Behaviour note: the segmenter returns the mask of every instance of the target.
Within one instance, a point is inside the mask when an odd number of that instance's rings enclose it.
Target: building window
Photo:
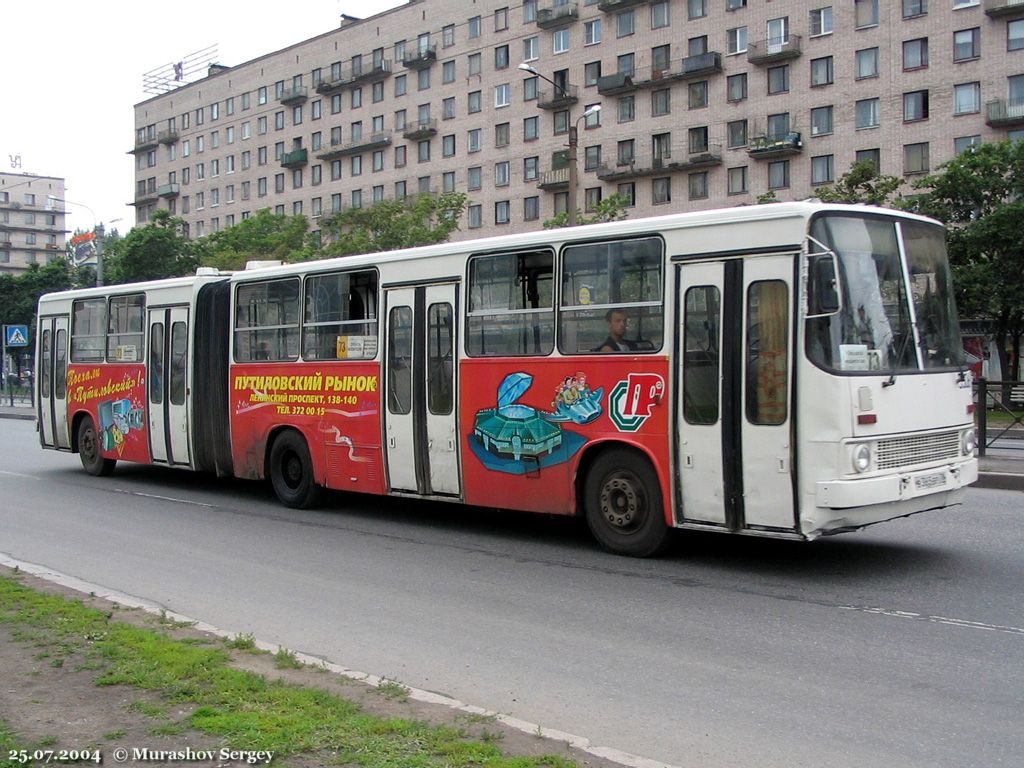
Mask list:
[[[777,189],[788,188],[790,184],[789,175],[789,160],[780,160],[768,164],[768,185],[770,189]]]
[[[829,105],[811,109],[811,136],[821,136],[833,133],[833,105]]]
[[[506,122],[495,125],[495,147],[507,147],[510,143],[510,123]]]
[[[974,135],[970,136],[960,137],[954,139],[954,150],[956,154],[959,154],[970,149],[978,146],[982,143],[980,135]]]
[[[920,38],[903,42],[903,70],[909,70],[920,69],[928,66],[928,38]]]
[[[635,53],[625,53],[627,54],[622,54],[617,57],[617,68],[615,72],[631,77],[635,74]]]
[[[811,87],[829,85],[834,82],[833,59],[832,55],[811,60]]]
[[[652,103],[652,117],[664,116],[670,114],[671,110],[670,103],[670,89],[666,89],[653,90],[651,95]]]
[[[833,30],[833,10],[831,6],[810,10],[810,36],[816,36],[830,34]]]
[[[856,128],[860,129],[865,128],[872,128],[880,126],[880,100],[877,98],[871,98],[857,101],[855,106],[856,122]]]
[[[601,164],[602,149],[601,145],[592,145],[585,148],[585,162],[584,166],[585,170],[590,171],[597,170]]]
[[[600,43],[602,39],[602,29],[600,17],[584,23],[584,45],[592,45]]]
[[[635,97],[632,95],[620,97],[617,104],[618,108],[618,122],[632,122],[635,118]]]
[[[584,190],[584,209],[588,212],[592,212],[596,210],[602,199],[602,187],[591,187]]]
[[[688,105],[690,109],[702,108],[708,106],[708,81],[697,81],[689,83],[688,90]]]
[[[443,84],[449,84],[455,81],[456,75],[456,63],[453,59],[442,63],[442,80]]]
[[[727,30],[727,54],[737,54],[746,52],[748,39],[746,26]]]
[[[789,92],[789,65],[780,65],[782,66],[770,67],[768,70],[768,94],[771,95]]]
[[[443,47],[450,47],[455,45],[455,24],[450,24],[442,27],[442,43]]]
[[[482,108],[482,96],[481,91],[473,91],[468,93],[467,110],[469,114],[480,112]]]
[[[481,151],[482,147],[482,129],[472,129],[468,131],[468,152],[472,153]]]
[[[880,157],[880,150],[876,148],[872,149],[858,150],[855,155],[855,163],[867,163],[873,166],[876,172],[881,172]]]
[[[589,62],[585,65],[584,74],[584,86],[595,86],[601,76],[601,61],[596,61],[594,62]]]
[[[860,79],[878,77],[879,73],[879,49],[877,47],[859,50],[856,53],[856,78]]]
[[[857,29],[873,26],[877,26],[879,21],[879,13],[878,0],[854,0],[855,4],[855,25]]]
[[[660,177],[652,179],[652,204],[658,205],[671,202],[671,177]]]
[[[670,19],[669,4],[668,0],[662,0],[651,4],[651,28],[656,29],[670,26]]]
[[[497,201],[495,204],[495,224],[507,224],[510,219],[510,202],[506,200],[502,201]]]
[[[524,157],[524,170],[523,177],[524,181],[536,181],[539,177],[539,157],[536,156]]]
[[[570,29],[561,29],[555,31],[553,35],[553,53],[558,54],[568,52],[570,48]]]
[[[540,216],[540,199],[536,196],[525,197],[523,202],[524,206],[523,215],[524,221],[529,221],[538,220]]]
[[[472,204],[468,206],[468,224],[469,228],[473,229],[482,227],[482,206],[479,204]]]
[[[1007,22],[1007,50],[1011,51],[1024,49],[1024,19],[1016,19]]]
[[[617,142],[617,166],[630,166],[634,164],[635,160],[635,139],[628,139],[626,140],[621,140]]]
[[[508,68],[509,64],[509,45],[503,45],[495,48],[494,51],[494,65],[496,70]]]
[[[688,19],[692,20],[705,17],[708,12],[708,0],[687,0]]]
[[[500,108],[505,107],[510,105],[510,97],[511,93],[509,84],[506,83],[495,86],[495,107]]]
[[[904,121],[908,122],[928,119],[929,113],[929,94],[928,90],[921,90],[904,93],[903,100]]]
[[[697,172],[689,174],[688,179],[688,185],[689,199],[694,200],[707,198],[709,194],[708,189],[708,174],[705,170],[704,172]]]
[[[745,166],[728,168],[727,185],[728,183],[728,194],[740,194],[748,192],[748,168]]]
[[[531,141],[539,138],[539,119],[536,115],[523,119],[523,135],[524,141]]]
[[[904,18],[910,18],[927,14],[927,0],[903,0],[903,7],[902,9]]]
[[[537,17],[537,0],[524,0],[522,7],[523,22],[527,24],[535,22]]]
[[[635,20],[633,10],[627,10],[621,12],[616,15],[617,29],[617,38],[625,37],[633,34],[635,30]]]
[[[929,144],[926,142],[904,145],[904,174],[920,174],[929,172]]]
[[[834,157],[832,154],[812,157],[812,168],[811,181],[812,185],[817,185],[831,183],[835,181],[834,170]]]
[[[747,142],[747,120],[743,119],[727,123],[727,136],[729,148],[737,148],[746,146]]]
[[[953,57],[954,61],[964,61],[974,59],[980,57],[981,53],[981,45],[980,28],[975,28],[961,30],[954,32],[954,50]]]
[[[981,98],[981,88],[978,82],[959,84],[954,86],[954,115],[970,114],[980,112]]]
[[[467,35],[469,39],[475,39],[480,37],[482,25],[481,24],[481,16],[475,16],[468,19],[467,30]]]
[[[727,100],[730,102],[737,102],[745,100],[748,96],[747,85],[747,73],[741,73],[727,76]]]
[[[507,30],[509,28],[508,19],[508,7],[496,9],[494,15],[494,28],[496,32]]]
[[[523,61],[533,61],[539,58],[539,39],[536,35],[531,37],[528,37],[523,40]]]
[[[482,186],[482,166],[475,166],[473,167],[469,167],[467,173],[467,188],[471,191],[481,190]]]
[[[626,207],[635,207],[636,203],[636,191],[635,182],[627,182],[618,184],[616,193],[626,199]]]

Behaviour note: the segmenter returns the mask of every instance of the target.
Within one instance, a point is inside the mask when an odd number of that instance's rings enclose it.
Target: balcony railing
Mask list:
[[[721,164],[722,160],[721,145],[717,144],[691,146],[688,151],[678,149],[662,151],[657,154],[649,152],[641,155],[621,156],[614,166],[606,164],[599,169],[597,175],[600,180],[612,182],[622,180],[678,172],[682,172]]]
[[[992,127],[1006,127],[1024,124],[1024,100],[1010,100],[998,99],[986,102],[986,124]]]
[[[578,4],[574,3],[558,5],[547,8],[542,8],[537,11],[536,23],[539,28],[544,29],[554,29],[567,26],[577,21],[579,17],[578,8]]]
[[[316,87],[316,91],[321,94],[327,94],[339,90],[361,84],[375,82],[387,78],[391,73],[391,60],[379,60],[374,62],[367,68],[359,67],[342,71],[338,78],[321,81]]]
[[[749,156],[756,158],[771,158],[802,153],[802,141],[800,132],[788,132],[783,134],[754,136],[750,139],[747,152]]]
[[[392,136],[390,132],[378,132],[365,137],[344,142],[336,142],[332,141],[330,147],[316,156],[320,159],[328,160],[343,156],[357,154],[365,151],[390,145],[392,141]]]
[[[437,44],[422,48],[418,48],[410,53],[407,53],[402,62],[404,67],[417,70],[427,68],[433,65],[437,59]]]
[[[749,44],[747,52],[748,62],[755,64],[766,64],[796,58],[801,55],[801,35],[791,34],[787,37],[773,38]]]
[[[300,148],[283,154],[281,160],[281,166],[287,168],[294,168],[304,166],[308,161],[308,150],[304,148]]]
[[[407,139],[416,140],[428,138],[437,134],[437,119],[429,119],[427,120],[419,121],[408,124],[403,131],[403,137]]]
[[[179,138],[179,134],[177,130],[166,130],[158,132],[157,139],[158,143],[168,145],[177,142]]]
[[[1024,0],[984,0],[984,10],[985,14],[993,18],[1013,15],[1024,15]]]
[[[128,152],[128,154],[135,154],[153,149],[157,147],[159,143],[157,137],[153,135],[137,141],[133,149]]]
[[[304,86],[288,88],[283,90],[281,95],[278,100],[282,105],[294,105],[304,103],[308,98],[308,88]]]
[[[578,103],[578,86],[572,85],[556,88],[551,91],[539,91],[537,106],[541,109],[559,109]]]
[[[688,79],[721,72],[723,71],[721,53],[712,51],[697,55],[684,58],[682,62],[682,77]]]
[[[615,95],[630,92],[636,90],[633,80],[631,75],[623,73],[617,73],[599,77],[597,85],[598,93],[602,95]]]
[[[537,187],[543,190],[555,190],[568,188],[570,169],[566,167],[564,168],[543,172]]]
[[[602,12],[612,13],[645,4],[650,0],[599,0],[598,7]]]
[[[176,183],[170,183],[158,187],[156,193],[160,198],[168,198],[177,197],[180,193],[180,186]]]

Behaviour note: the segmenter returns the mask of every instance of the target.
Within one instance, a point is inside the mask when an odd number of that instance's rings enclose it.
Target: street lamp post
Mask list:
[[[568,210],[568,226],[577,226],[578,148],[578,123],[598,113],[601,109],[601,104],[595,104],[587,109],[581,116],[574,121],[570,120],[568,140],[569,156],[569,173],[567,206]],[[566,88],[544,75],[528,63],[522,63],[518,66],[519,70],[532,74],[548,82],[564,96],[566,95]]]
[[[95,250],[96,254],[96,286],[103,286],[103,262],[105,227],[104,222],[100,221],[97,225],[97,219],[95,213],[91,208],[85,204],[58,197],[49,194],[47,200],[47,206],[51,208],[57,203],[61,203],[79,206],[88,211],[92,217],[94,225],[93,230],[96,240]],[[116,218],[106,222],[111,224],[124,220],[121,218]]]

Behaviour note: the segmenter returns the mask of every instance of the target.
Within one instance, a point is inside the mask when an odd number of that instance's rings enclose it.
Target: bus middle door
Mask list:
[[[385,432],[389,485],[390,490],[423,495],[459,496],[461,491],[456,432],[456,327],[457,283],[445,283],[403,287],[386,288],[387,320],[385,350]]]
[[[188,307],[162,307],[149,309],[148,331],[147,392],[150,446],[153,461],[170,465],[191,465],[187,399],[188,390]]]

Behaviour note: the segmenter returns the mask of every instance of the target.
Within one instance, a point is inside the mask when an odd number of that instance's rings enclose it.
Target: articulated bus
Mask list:
[[[89,474],[109,475],[118,459],[269,481],[283,505],[300,509],[316,504],[323,489],[435,499],[553,514],[584,516],[600,545],[615,553],[647,557],[662,548],[672,527],[807,540],[957,503],[977,474],[970,372],[965,369],[942,226],[923,217],[878,209],[804,202],[672,215],[287,265],[260,263],[232,274],[202,269],[195,276],[50,294],[39,301],[37,368],[39,433],[42,447],[78,453]]]

